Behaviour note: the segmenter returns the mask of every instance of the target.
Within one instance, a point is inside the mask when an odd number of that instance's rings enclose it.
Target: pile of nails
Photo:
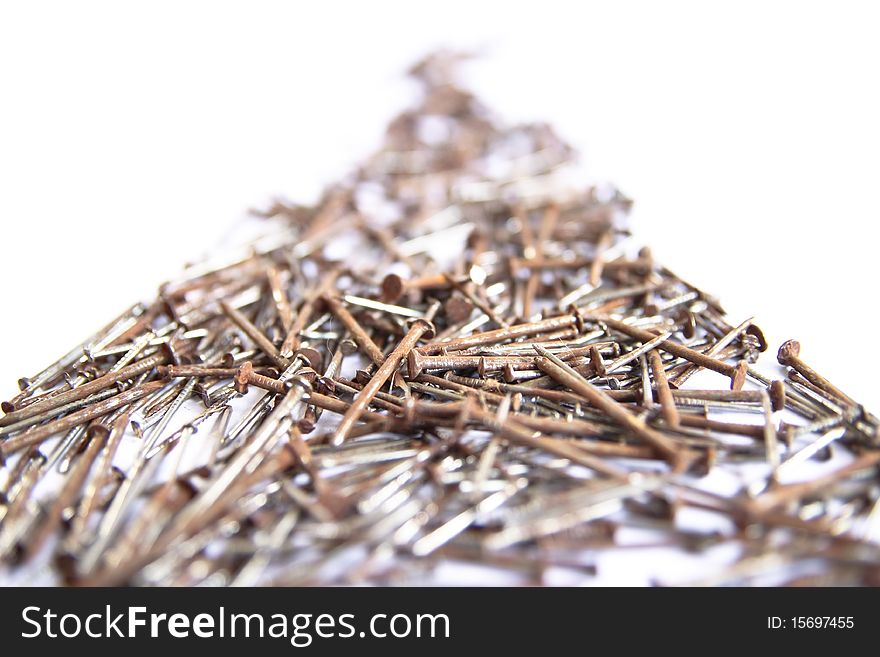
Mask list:
[[[155,300],[138,303],[44,370],[19,382],[20,394],[4,403],[0,427],[0,554],[6,581],[99,585],[274,585],[443,583],[438,572],[471,573],[456,583],[479,583],[476,573],[491,573],[490,582],[525,584],[602,579],[602,554],[650,547],[692,558],[716,556],[689,584],[880,584],[880,450],[877,419],[802,360],[795,340],[781,346],[777,381],[752,366],[769,345],[753,321],[730,322],[718,301],[632,246],[626,226],[630,201],[613,187],[573,182],[574,151],[546,124],[504,125],[455,79],[460,55],[440,51],[411,68],[422,98],[390,123],[381,147],[310,206],[278,201],[251,219],[261,233],[241,251],[213,256],[160,287]]]

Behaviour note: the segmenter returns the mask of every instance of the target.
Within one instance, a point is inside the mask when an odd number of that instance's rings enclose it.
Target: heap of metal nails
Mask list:
[[[578,187],[570,182],[574,153],[546,124],[505,126],[453,80],[458,55],[438,52],[410,70],[422,89],[421,102],[390,123],[382,147],[311,207],[279,201],[254,220],[262,234],[241,252],[216,255],[160,287],[156,299],[135,305],[39,374],[19,380],[20,394],[3,404],[0,545],[6,579],[88,585],[252,585],[480,583],[477,571],[513,584],[602,579],[602,554],[654,546],[717,561],[686,583],[787,583],[880,584],[878,420],[804,362],[794,340],[781,346],[777,381],[752,367],[768,345],[756,324],[728,320],[718,301],[653,260],[648,248],[633,252],[625,225],[630,201],[609,186]],[[706,525],[685,521],[696,513],[715,519]]]

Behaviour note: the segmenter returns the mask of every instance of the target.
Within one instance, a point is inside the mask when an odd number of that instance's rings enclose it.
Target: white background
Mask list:
[[[787,338],[801,339],[804,359],[877,412],[880,393],[877,378],[877,223],[880,216],[879,23],[870,3],[836,2],[641,3],[443,2],[196,2],[94,3],[3,2],[0,6],[0,263],[1,299],[0,399],[13,395],[15,378],[36,372],[175,272],[182,263],[205,252],[248,207],[262,206],[276,194],[305,201],[378,143],[386,122],[410,101],[414,89],[400,73],[416,58],[440,44],[482,49],[487,55],[468,69],[470,83],[504,118],[549,120],[580,149],[590,174],[613,182],[636,199],[634,231],[671,269],[721,297],[737,322],[754,314],[775,345]]]

